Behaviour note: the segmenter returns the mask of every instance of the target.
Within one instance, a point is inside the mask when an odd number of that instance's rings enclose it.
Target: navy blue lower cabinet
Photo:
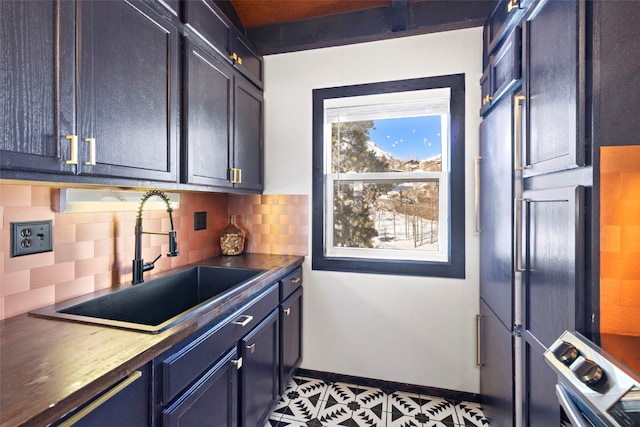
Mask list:
[[[239,361],[236,348],[232,348],[227,354],[193,385],[175,402],[162,412],[163,426],[174,427],[217,426],[237,427],[237,404]]]
[[[279,398],[279,312],[276,308],[257,326],[239,342],[242,358],[240,400],[240,425],[246,427],[263,426]]]
[[[82,426],[101,427],[118,426],[145,427],[150,425],[149,414],[150,365],[146,364],[104,391],[88,402],[66,415],[58,421],[52,424],[56,426]]]
[[[302,361],[302,304],[303,288],[299,287],[294,293],[281,303],[280,308],[280,393],[283,394],[286,387],[289,382]]]

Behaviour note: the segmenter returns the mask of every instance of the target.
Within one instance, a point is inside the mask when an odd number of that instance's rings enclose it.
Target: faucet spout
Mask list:
[[[158,255],[155,260],[149,263],[144,263],[142,256],[142,234],[155,234],[168,235],[169,239],[169,250],[166,256],[173,257],[179,255],[177,248],[177,234],[174,228],[172,213],[172,209],[168,198],[165,193],[158,190],[151,190],[143,195],[137,213],[135,229],[135,253],[133,261],[132,273],[133,277],[132,282],[134,284],[142,283],[144,281],[143,272],[151,270],[155,267],[155,263],[162,255]],[[143,231],[142,220],[142,213],[145,202],[153,196],[158,196],[165,202],[169,216],[171,229],[169,232],[157,232]]]

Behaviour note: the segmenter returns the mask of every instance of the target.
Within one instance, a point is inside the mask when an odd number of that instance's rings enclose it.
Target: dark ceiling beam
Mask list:
[[[254,45],[260,54],[266,55],[357,43],[422,34],[482,26],[493,5],[493,0],[431,0],[421,1],[393,0],[391,6],[381,7],[327,16],[248,28],[245,35]]]
[[[402,31],[406,31],[408,27],[408,0],[392,0],[391,11],[391,31],[394,32]]]

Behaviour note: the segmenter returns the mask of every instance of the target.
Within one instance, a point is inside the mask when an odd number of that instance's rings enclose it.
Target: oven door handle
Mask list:
[[[568,418],[571,423],[574,427],[590,427],[585,421],[576,405],[572,401],[565,387],[560,384],[556,384],[556,392],[558,399]]]

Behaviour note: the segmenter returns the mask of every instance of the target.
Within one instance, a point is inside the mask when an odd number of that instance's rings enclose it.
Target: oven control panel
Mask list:
[[[574,425],[581,419],[589,419],[589,423],[577,425],[616,426],[640,426],[640,383],[626,372],[616,360],[579,333],[566,331],[544,353],[545,361],[556,373],[558,377],[557,391],[560,402]]]

